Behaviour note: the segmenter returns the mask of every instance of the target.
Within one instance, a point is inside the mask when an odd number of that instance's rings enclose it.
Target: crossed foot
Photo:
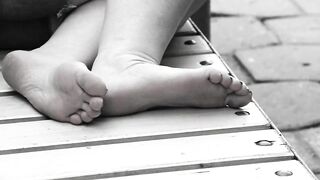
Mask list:
[[[97,59],[94,64],[92,71],[89,71],[85,65],[79,62],[62,62],[52,57],[45,56],[35,52],[19,51],[15,51],[6,56],[3,65],[3,73],[6,80],[9,84],[21,94],[26,97],[31,104],[39,111],[56,120],[78,124],[85,122],[90,122],[101,114],[108,116],[123,115],[143,111],[151,108],[160,106],[179,107],[199,107],[204,108],[223,107],[227,105],[231,107],[241,107],[251,102],[252,94],[244,84],[237,79],[230,76],[217,70],[212,67],[196,69],[184,69],[161,66],[141,60],[136,60],[128,61],[127,65],[123,66],[111,66],[105,63],[105,61]],[[107,93],[106,85],[109,88]]]

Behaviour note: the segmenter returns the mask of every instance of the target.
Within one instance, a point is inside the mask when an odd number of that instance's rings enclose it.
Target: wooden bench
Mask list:
[[[306,180],[317,179],[293,150],[277,129],[254,101],[241,109],[232,109],[228,108],[212,109],[174,108],[153,110],[128,116],[116,117],[103,117],[88,125],[76,126],[47,119],[36,111],[19,95],[8,86],[0,75],[0,179],[99,179],[112,178],[120,180],[169,179],[188,179],[192,180],[205,179],[227,179]],[[232,73],[209,43],[191,22],[187,22],[177,33],[168,48],[162,64],[169,66],[184,68],[197,68],[207,65],[213,65],[222,70]],[[1,52],[0,59],[7,52]]]

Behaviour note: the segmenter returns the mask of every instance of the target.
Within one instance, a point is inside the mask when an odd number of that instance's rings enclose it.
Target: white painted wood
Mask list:
[[[214,67],[217,69],[218,69],[223,72],[228,72],[228,71],[220,59],[216,54],[203,54],[199,55],[180,56],[174,57],[166,57],[162,60],[161,64],[166,66],[182,68],[201,68],[209,65]],[[202,64],[208,64],[206,65],[200,65]]]
[[[20,96],[16,95],[17,96],[0,96],[0,112],[1,110],[0,117],[0,124],[4,122],[4,121],[8,122],[12,121],[13,122],[18,119],[23,119],[38,118],[43,117],[40,113],[35,110],[25,99]]]
[[[190,21],[186,21],[186,23],[178,29],[178,30],[175,35],[177,36],[188,35],[193,35],[197,34],[197,32],[193,26],[192,25]]]
[[[0,96],[6,95],[14,92],[14,90],[8,85],[4,79],[2,74],[0,70]]]
[[[191,55],[208,53],[212,53],[211,49],[202,37],[198,35],[194,35],[196,36],[188,36],[174,37],[168,47],[165,53],[165,56],[176,56]],[[193,45],[186,45],[185,42],[190,40],[194,40],[196,43]]]
[[[25,151],[30,148],[90,142],[99,141],[113,142],[126,142],[130,138],[135,138],[154,139],[160,136],[165,137],[187,136],[201,134],[206,134],[221,133],[269,128],[269,123],[259,111],[253,103],[252,103],[243,108],[251,114],[248,116],[239,116],[234,113],[239,110],[225,108],[217,109],[176,109],[158,110],[150,111],[129,116],[117,117],[98,118],[94,124],[88,125],[76,126],[64,123],[56,122],[52,120],[28,122],[9,124],[4,124],[0,125],[0,130],[1,134],[0,139],[0,154],[19,151]]]
[[[6,54],[10,52],[6,50],[0,50],[0,71],[2,68],[2,63],[3,59],[6,55]]]
[[[222,167],[191,170],[161,173],[150,174],[144,175],[128,176],[124,177],[112,178],[109,180],[163,180],[167,179],[182,180],[231,180],[235,179],[244,180],[315,180],[312,174],[309,173],[299,161],[293,160],[285,161],[262,163],[252,164]],[[275,173],[280,171],[287,172],[292,172],[292,175],[288,176],[279,176]]]
[[[200,136],[156,140],[106,145],[93,146],[65,149],[3,155],[0,156],[0,179],[4,180],[9,179],[43,179],[66,178],[78,176],[99,175],[112,176],[118,174],[124,175],[129,174],[153,172],[167,170],[171,170],[197,168],[201,165],[210,167],[243,163],[247,163],[266,160],[289,159],[293,158],[293,155],[275,130],[264,130],[257,131]],[[274,142],[273,146],[257,146],[255,142],[266,139]]]

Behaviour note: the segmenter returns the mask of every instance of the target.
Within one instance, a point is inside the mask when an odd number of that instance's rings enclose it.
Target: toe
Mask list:
[[[70,116],[70,120],[69,121],[73,124],[74,124],[78,125],[82,123],[82,121],[79,115],[78,114],[74,114]]]
[[[87,93],[92,96],[98,96],[102,97],[106,94],[107,90],[104,82],[97,76],[91,72],[87,70],[85,71],[87,72],[78,73],[77,78],[78,83],[81,88]]]
[[[249,94],[242,96],[237,95],[233,94],[228,95],[225,100],[225,104],[232,108],[238,108],[246,105],[252,101],[252,94],[249,93]]]
[[[241,89],[242,87],[243,82],[242,84],[242,82],[235,78],[231,77],[232,79],[232,81],[229,87],[229,89],[233,91],[237,91]]]
[[[88,103],[83,103],[82,107],[82,111],[83,110],[87,113],[89,117],[94,118],[98,117],[99,115],[100,117],[101,112],[99,111],[95,111],[92,109],[91,108]]]
[[[92,118],[88,116],[88,115],[85,111],[81,111],[77,113],[81,115],[80,116],[83,122],[89,123],[90,122],[93,120]]]
[[[249,93],[253,94],[251,92],[248,88],[245,83],[242,83],[242,85],[240,89],[236,91],[235,92],[236,95],[245,96],[243,95],[248,95]]]
[[[89,107],[95,111],[100,111],[103,105],[103,98],[99,97],[94,97],[90,99],[89,103]]]
[[[224,87],[227,88],[229,88],[232,83],[233,79],[232,77],[224,73],[222,75],[222,79],[220,84]]]
[[[210,81],[211,82],[215,84],[216,84],[220,83],[222,79],[222,75],[221,72],[220,72],[216,70],[212,70],[214,71],[210,71],[209,79]]]

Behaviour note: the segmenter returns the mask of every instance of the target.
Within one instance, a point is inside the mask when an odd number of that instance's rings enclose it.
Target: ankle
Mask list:
[[[158,60],[149,55],[142,52],[125,52],[119,53],[109,54],[106,52],[99,52],[99,53],[96,58],[95,63],[96,64],[101,65],[104,67],[110,67],[121,70],[126,69],[132,66],[134,66],[138,64],[159,64],[161,60]]]

